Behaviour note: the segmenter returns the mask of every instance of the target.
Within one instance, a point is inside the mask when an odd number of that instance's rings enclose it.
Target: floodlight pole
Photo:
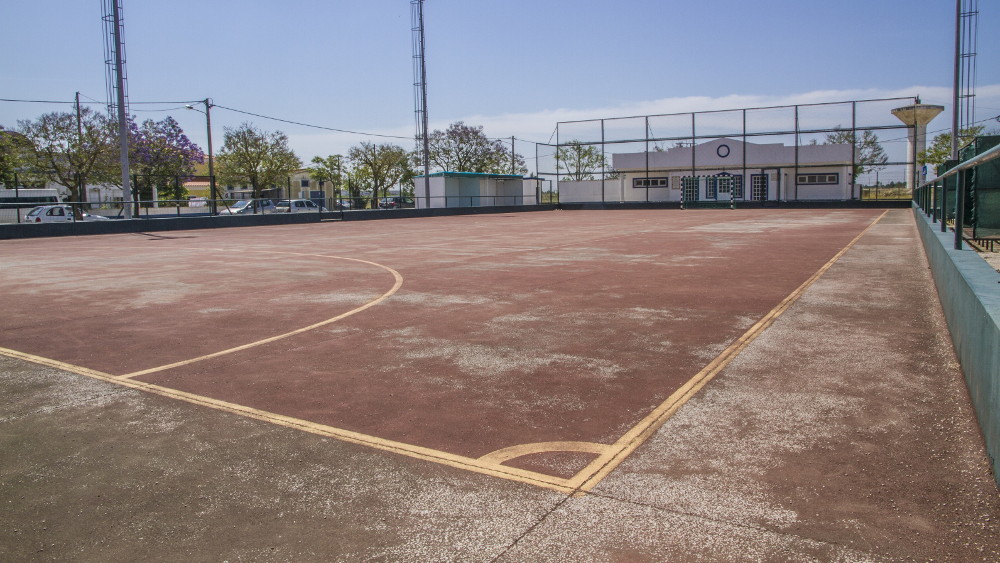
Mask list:
[[[114,45],[114,65],[116,80],[117,108],[119,131],[121,172],[122,176],[123,214],[124,219],[131,219],[133,215],[131,207],[132,199],[132,194],[130,182],[129,150],[127,112],[125,97],[124,72],[124,65],[122,49],[121,26],[121,17],[119,7],[119,0],[112,0],[112,30]]]
[[[425,52],[425,38],[423,12],[423,0],[411,0],[411,13],[414,37],[414,60],[415,64],[414,71],[416,83],[416,96],[418,97],[416,111],[418,113],[417,134],[422,142],[424,178],[424,192],[426,206],[430,208],[429,181],[429,146]]]
[[[427,207],[430,208],[429,191],[429,134],[427,100],[427,93],[425,37],[425,31],[423,13],[423,0],[420,0],[418,4],[420,31],[420,61],[421,83],[422,119],[423,141],[423,155],[425,194]]]
[[[951,143],[951,160],[958,160],[959,114],[960,69],[961,51],[961,20],[962,16],[961,11],[962,0],[956,0],[955,40],[953,88],[952,134]]]

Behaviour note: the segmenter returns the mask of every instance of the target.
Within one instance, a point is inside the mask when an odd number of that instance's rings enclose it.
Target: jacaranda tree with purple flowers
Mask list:
[[[172,117],[168,116],[161,121],[147,120],[139,124],[130,118],[130,139],[129,146],[131,171],[136,181],[135,188],[143,200],[153,199],[153,188],[157,188],[157,198],[176,200],[186,198],[187,190],[182,184],[193,176],[196,163],[203,163],[205,159],[203,151],[185,135],[178,123]]]

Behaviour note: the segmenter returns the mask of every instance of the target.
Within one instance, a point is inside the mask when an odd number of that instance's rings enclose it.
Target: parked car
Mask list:
[[[294,199],[292,200],[279,200],[275,207],[275,213],[304,213],[309,212],[316,213],[322,211],[326,211],[326,207],[317,204],[311,200],[305,199]]]
[[[351,200],[347,199],[335,199],[333,205],[335,210],[347,210],[352,209],[353,205]]]
[[[270,213],[275,211],[275,206],[274,202],[268,199],[260,200],[240,200],[228,206],[221,206],[219,210],[219,215],[248,214],[253,214],[256,207],[256,213]]]
[[[379,203],[379,207],[384,209],[407,208],[411,208],[415,207],[413,198],[397,196],[395,197],[382,198]]]
[[[74,218],[72,206],[63,204],[59,205],[49,205],[33,207],[25,217],[25,223],[62,223],[78,221],[91,222],[110,220],[103,216],[90,214],[84,210],[80,210],[80,216]]]

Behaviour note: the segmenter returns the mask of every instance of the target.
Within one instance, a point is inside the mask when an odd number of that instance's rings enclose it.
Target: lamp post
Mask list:
[[[215,216],[217,209],[216,205],[217,194],[215,181],[211,123],[210,110],[214,105],[209,97],[202,101],[205,107],[205,111],[198,110],[194,106],[189,104],[185,106],[188,109],[193,110],[206,115],[207,131],[209,167],[210,189],[210,213]]]

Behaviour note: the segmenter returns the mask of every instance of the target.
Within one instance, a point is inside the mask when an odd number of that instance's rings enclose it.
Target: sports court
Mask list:
[[[16,241],[2,246],[5,328],[0,346],[10,355],[194,403],[406,455],[566,492],[588,491],[760,332],[883,214],[884,210],[732,210],[683,213],[623,210],[610,212],[545,212],[186,232]]]
[[[812,210],[560,211],[22,240],[0,244],[2,307],[0,446],[0,525],[10,533],[0,542],[0,558],[94,560],[497,561],[644,560],[997,560],[1000,501],[910,210]]]

